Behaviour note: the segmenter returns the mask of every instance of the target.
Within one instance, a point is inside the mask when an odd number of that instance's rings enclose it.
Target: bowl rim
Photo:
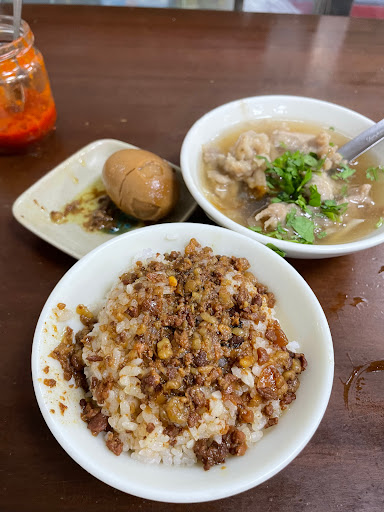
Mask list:
[[[288,262],[266,247],[256,241],[237,233],[218,226],[194,223],[167,223],[141,228],[121,235],[97,247],[73,265],[56,284],[46,301],[39,317],[34,334],[31,359],[32,376],[34,391],[40,410],[47,425],[53,435],[64,450],[84,469],[98,479],[107,484],[126,493],[132,494],[139,497],[163,502],[176,503],[194,503],[211,501],[232,496],[257,486],[269,479],[288,465],[306,446],[316,431],[326,411],[332,390],[334,373],[334,355],[332,337],[325,314],[315,294],[303,277]],[[45,322],[52,310],[54,297],[56,293],[65,282],[88,265],[89,261],[100,256],[108,248],[115,245],[124,244],[124,240],[138,236],[141,230],[161,235],[172,226],[179,230],[193,228],[198,231],[204,229],[214,232],[220,232],[225,236],[235,239],[241,239],[256,250],[268,254],[268,258],[277,262],[300,283],[307,298],[313,305],[314,313],[327,356],[327,364],[324,368],[325,382],[323,390],[315,416],[311,420],[305,433],[293,447],[288,457],[280,460],[272,470],[255,479],[248,478],[244,483],[235,487],[220,488],[216,486],[209,495],[198,491],[187,495],[173,495],[174,490],[154,491],[146,484],[139,488],[130,484],[129,479],[125,479],[124,483],[111,472],[103,468],[98,467],[93,463],[92,458],[86,457],[72,446],[70,438],[62,433],[53,416],[49,414],[47,404],[41,391],[39,382],[40,358],[39,346],[43,339],[42,335]]]
[[[211,118],[244,102],[263,101],[298,101],[310,104],[320,104],[334,109],[344,114],[351,115],[370,126],[376,123],[373,120],[349,108],[327,101],[305,96],[287,95],[261,95],[237,99],[214,108],[203,115],[190,127],[183,141],[180,154],[180,166],[184,180],[192,196],[209,217],[220,225],[254,239],[264,244],[272,243],[287,253],[288,258],[290,252],[295,252],[298,256],[293,257],[309,258],[315,254],[321,257],[329,257],[353,253],[373,247],[384,242],[384,227],[372,236],[347,243],[322,245],[299,244],[288,241],[278,240],[253,231],[232,220],[213,206],[203,193],[199,184],[192,176],[188,160],[189,147],[195,135],[203,124]]]

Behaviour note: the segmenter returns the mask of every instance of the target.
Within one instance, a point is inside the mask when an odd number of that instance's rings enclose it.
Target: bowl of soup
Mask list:
[[[192,195],[210,218],[220,225],[246,235],[289,257],[304,258],[324,258],[356,252],[384,242],[384,143],[380,143],[353,161],[348,163],[338,151],[346,142],[374,124],[370,119],[342,106],[311,98],[291,96],[260,96],[238,100],[221,106],[207,113],[192,126],[185,137],[181,152],[181,166],[184,179]]]

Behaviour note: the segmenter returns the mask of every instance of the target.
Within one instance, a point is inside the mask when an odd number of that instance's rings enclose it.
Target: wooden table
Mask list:
[[[2,345],[0,382],[1,510],[5,512],[62,511],[179,511],[183,510],[240,511],[358,511],[381,512],[384,508],[384,372],[363,372],[360,390],[352,385],[348,410],[343,399],[344,385],[354,367],[384,358],[383,319],[384,315],[383,280],[384,251],[382,246],[355,255],[320,261],[291,261],[319,297],[331,327],[335,351],[335,379],[330,403],[321,425],[308,446],[286,469],[259,487],[232,498],[208,504],[183,506],[155,503],[121,493],[96,480],[75,463],[57,443],[46,426],[35,401],[30,374],[30,349],[35,325],[44,302],[58,280],[75,261],[28,232],[11,218],[11,204],[26,188],[77,149],[98,138],[118,138],[156,152],[177,163],[182,139],[193,122],[209,109],[236,98],[260,94],[283,93],[311,96],[337,102],[379,121],[384,112],[384,22],[373,20],[322,17],[118,8],[26,5],[24,11],[46,60],[58,109],[57,131],[31,155],[0,158],[1,329]],[[191,220],[209,222],[200,209]]]

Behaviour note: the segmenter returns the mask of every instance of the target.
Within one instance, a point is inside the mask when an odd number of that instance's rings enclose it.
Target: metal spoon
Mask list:
[[[22,0],[13,0],[13,40],[15,40],[19,38],[20,32],[21,16],[22,6]]]
[[[377,123],[366,130],[354,138],[338,149],[338,152],[349,162],[363,153],[369,149],[383,139],[384,139],[384,119],[383,119]]]

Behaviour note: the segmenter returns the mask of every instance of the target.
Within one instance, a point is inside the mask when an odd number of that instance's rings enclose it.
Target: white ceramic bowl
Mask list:
[[[358,241],[342,244],[316,245],[304,245],[286,241],[280,241],[252,231],[245,227],[235,222],[215,208],[204,195],[201,177],[202,161],[202,146],[232,127],[253,120],[271,118],[286,120],[294,120],[311,122],[327,127],[334,126],[337,131],[349,137],[354,137],[371,126],[374,122],[358,113],[335,104],[311,98],[294,96],[276,95],[272,96],[259,96],[242,99],[220,106],[201,117],[189,130],[184,140],[181,151],[181,167],[184,180],[192,195],[209,217],[220,225],[238,232],[266,244],[271,242],[286,252],[287,256],[297,258],[324,258],[348,254],[372,247],[384,242],[384,226],[376,230]],[[382,143],[371,150],[379,162],[384,162],[384,144]]]
[[[229,230],[218,227],[198,224],[175,223],[147,227],[120,236],[95,249],[74,265],[64,276],[52,292],[43,309],[35,331],[32,355],[32,370],[35,392],[43,416],[52,433],[67,453],[88,472],[104,482],[125,492],[149,499],[167,502],[202,502],[230,496],[260,484],[282,469],[299,454],[317,429],[327,406],[332,386],[334,365],[332,340],[325,316],[314,294],[299,274],[285,260],[254,240]],[[101,435],[95,439],[80,418],[79,400],[83,396],[79,389],[72,388],[63,380],[60,365],[48,355],[58,343],[65,324],[58,322],[52,310],[60,301],[73,311],[79,303],[92,306],[101,301],[119,275],[139,257],[143,250],[151,248],[162,253],[183,249],[192,236],[202,244],[211,246],[215,253],[247,257],[256,276],[274,292],[277,300],[276,312],[289,339],[298,341],[308,360],[308,367],[301,377],[301,385],[296,400],[282,416],[277,426],[267,430],[259,443],[242,457],[229,457],[224,466],[217,466],[205,473],[200,464],[192,467],[148,465],[135,461],[125,454],[117,457],[107,449]],[[50,389],[42,382],[47,378],[54,378],[58,383]],[[68,322],[75,331],[82,326],[76,318]],[[63,416],[59,411],[58,400],[68,407]],[[48,374],[42,370],[49,366]]]

